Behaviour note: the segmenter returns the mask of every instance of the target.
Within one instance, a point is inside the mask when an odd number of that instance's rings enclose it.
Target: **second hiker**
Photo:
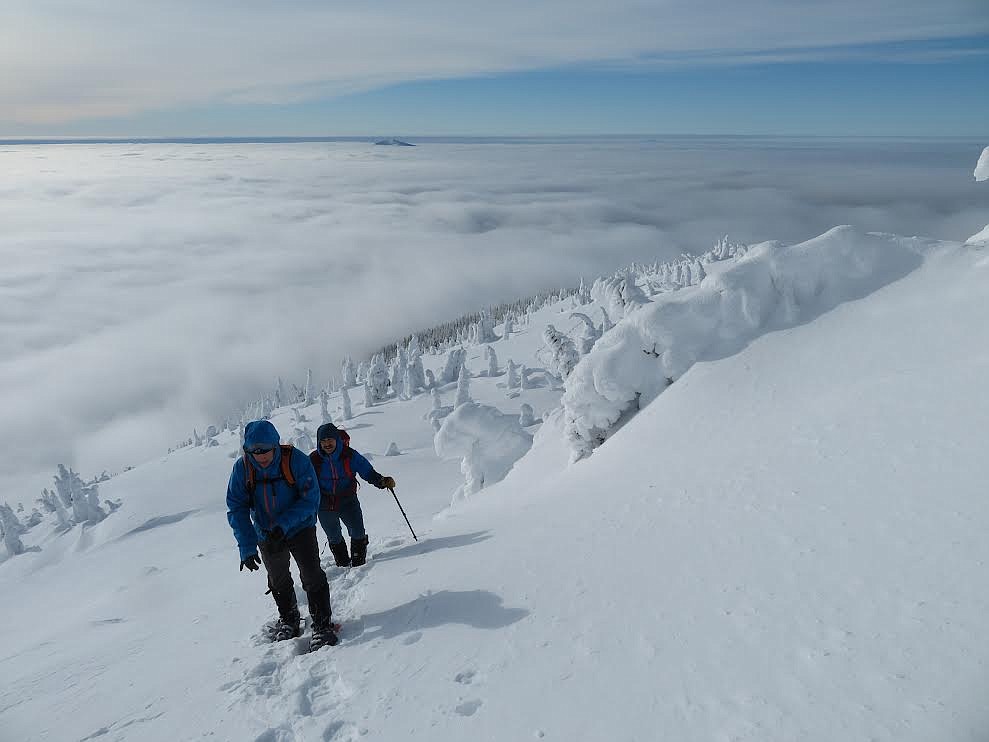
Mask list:
[[[361,506],[357,496],[357,475],[380,489],[395,488],[395,480],[389,476],[383,476],[375,470],[364,456],[349,446],[350,436],[329,422],[317,428],[317,448],[309,455],[318,478],[321,496],[318,519],[327,536],[335,562],[339,566],[360,566],[366,562],[368,539],[365,531]],[[351,541],[351,551],[349,555],[341,526],[341,521],[347,528]]]

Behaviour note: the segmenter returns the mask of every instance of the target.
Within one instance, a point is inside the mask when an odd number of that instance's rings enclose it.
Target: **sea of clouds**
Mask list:
[[[970,177],[979,142],[673,138],[505,142],[426,142],[412,149],[348,142],[261,144],[0,145],[0,404],[8,437],[0,500],[29,505],[61,461],[89,476],[140,463],[272,389],[276,375],[301,385],[308,367],[321,385],[338,372],[342,355],[364,356],[392,340],[474,309],[609,272],[627,263],[705,251],[724,233],[738,241],[802,241],[841,223],[865,229],[963,240],[989,223],[989,195]]]

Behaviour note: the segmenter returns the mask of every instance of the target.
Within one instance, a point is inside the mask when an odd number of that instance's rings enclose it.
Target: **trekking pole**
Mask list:
[[[399,508],[409,527],[415,541],[419,541],[418,540],[415,533],[404,510],[401,505],[393,488],[388,488],[395,500]]]

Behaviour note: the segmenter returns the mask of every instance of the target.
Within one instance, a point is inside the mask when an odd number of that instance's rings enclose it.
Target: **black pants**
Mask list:
[[[294,583],[290,569],[290,556],[294,558],[299,570],[303,588],[307,596],[310,610],[314,623],[319,623],[321,619],[329,620],[331,613],[328,582],[320,563],[316,527],[312,526],[304,529],[273,548],[266,542],[259,544],[260,555],[267,571],[268,585],[283,616],[290,603],[291,607],[295,607]]]

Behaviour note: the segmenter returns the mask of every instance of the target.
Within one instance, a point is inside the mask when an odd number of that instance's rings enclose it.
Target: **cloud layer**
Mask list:
[[[364,355],[406,334],[476,308],[611,271],[623,264],[708,249],[722,233],[740,241],[803,240],[844,222],[868,229],[962,240],[989,223],[989,201],[969,173],[979,147],[967,144],[688,139],[646,141],[593,140],[550,143],[427,144],[414,148],[385,148],[357,143],[261,145],[93,145],[0,147],[0,404],[10,432],[1,499],[28,502],[58,462],[72,463],[88,475],[143,461],[271,387],[276,374],[300,384],[308,366],[321,384],[336,373],[343,354]]]
[[[989,33],[989,18],[978,0],[871,0],[832,0],[826,3],[795,3],[784,0],[751,0],[729,3],[713,0],[603,1],[542,0],[539,4],[515,0],[466,6],[447,0],[412,3],[392,1],[346,5],[300,0],[279,3],[178,0],[166,3],[143,0],[84,0],[66,1],[6,0],[0,32],[0,123],[50,125],[84,118],[124,116],[147,110],[224,102],[281,103],[315,99],[414,80],[454,78],[571,64],[658,63],[767,62],[834,57],[835,47],[971,36]]]

